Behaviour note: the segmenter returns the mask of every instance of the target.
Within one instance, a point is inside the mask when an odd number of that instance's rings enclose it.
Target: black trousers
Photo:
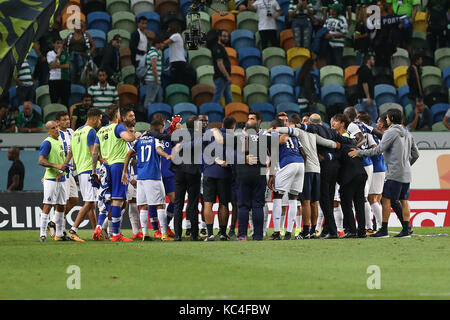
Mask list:
[[[365,200],[364,193],[364,189],[367,178],[367,175],[363,174],[355,176],[350,182],[344,185],[340,186],[339,192],[340,192],[341,205],[343,213],[344,219],[343,223],[344,227],[346,233],[361,234],[365,234],[365,210],[364,206]],[[358,230],[356,230],[355,217],[356,214],[357,223],[358,221]],[[352,203],[354,204],[355,210],[355,214],[353,214]]]
[[[277,31],[275,30],[259,30],[259,33],[261,37],[261,44],[262,50],[263,50],[268,47],[279,47],[279,43],[277,37]],[[270,46],[269,44],[270,42]]]
[[[60,103],[64,105],[68,108],[70,108],[70,106],[68,106],[71,89],[71,82],[67,80],[49,80],[48,84],[49,86],[49,92],[52,104],[55,103]]]
[[[196,73],[195,71],[190,65],[185,62],[181,61],[179,61],[171,63],[170,74],[171,72],[171,84],[176,83],[183,84],[191,88],[196,85]]]
[[[324,215],[324,226],[323,230],[324,234],[328,233],[332,235],[337,235],[337,229],[334,217],[334,200],[335,188],[337,180],[339,167],[339,162],[335,161],[328,161],[324,163],[321,163],[320,186],[320,198],[319,203],[321,208]]]
[[[182,237],[182,220],[184,203],[186,192],[188,196],[188,201],[186,211],[186,219],[191,221],[191,231],[192,237],[198,236],[198,207],[200,191],[201,175],[199,174],[191,174],[180,170],[176,170],[174,178],[175,190],[174,215],[174,229],[176,237]]]

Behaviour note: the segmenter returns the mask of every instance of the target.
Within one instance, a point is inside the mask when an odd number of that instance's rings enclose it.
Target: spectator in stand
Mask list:
[[[89,110],[93,107],[93,96],[87,93],[83,95],[82,99],[82,103],[74,105],[74,107],[72,113],[71,126],[72,130],[76,130],[77,129],[85,124],[87,120],[87,114]]]
[[[100,109],[101,111],[105,111],[111,104],[118,104],[119,100],[118,93],[116,87],[111,85],[107,81],[107,72],[103,69],[99,69],[97,74],[98,82],[96,85],[93,85],[88,88],[88,94],[92,95],[93,101],[93,107]]]
[[[375,80],[373,75],[372,70],[375,65],[375,58],[371,55],[368,54],[364,56],[363,65],[359,68],[357,72],[358,76],[358,84],[360,92],[360,101],[358,109],[360,111],[367,111],[370,115],[371,119],[377,119],[378,117],[377,106],[374,97],[374,92]]]
[[[277,37],[277,32],[276,19],[284,14],[281,8],[276,0],[248,0],[248,9],[256,12],[258,16],[258,28],[261,39],[261,44],[262,50],[268,47],[279,47],[279,43]]]
[[[408,50],[410,46],[411,42],[413,27],[414,22],[415,24],[415,17],[418,10],[419,0],[386,0],[386,4],[390,4],[390,13],[395,15],[402,16],[408,16],[409,23],[403,18],[401,19],[401,23],[398,24],[398,27],[393,29],[392,32],[393,42],[397,47],[401,47]]]
[[[8,160],[12,161],[12,164],[8,172],[7,189],[9,191],[19,191],[23,190],[25,170],[24,166],[20,159],[20,151],[18,147],[13,147],[8,150]]]
[[[317,88],[315,80],[311,72],[316,68],[316,64],[314,60],[310,58],[311,59],[306,60],[301,69],[298,76],[297,82],[297,86],[300,86],[301,89],[299,94],[298,101],[302,113],[307,112],[316,113],[318,114],[320,110],[317,106],[317,102],[319,102],[319,99],[317,95]]]
[[[330,7],[330,14],[326,21],[324,25],[329,31],[327,35],[323,38],[328,39],[329,47],[327,58],[327,65],[334,65],[338,66],[342,68],[343,66],[343,60],[342,62],[344,44],[347,31],[348,31],[348,27],[346,18],[341,14],[343,8],[342,4],[332,4]]]
[[[312,24],[314,33],[318,31],[323,25],[323,20],[324,18],[322,8],[322,1],[320,0],[311,0],[312,5],[312,9],[314,13],[311,17]]]
[[[312,27],[311,18],[314,14],[313,6],[315,5],[315,0],[310,1],[304,0],[291,0],[289,6],[289,17],[292,22],[292,30],[296,47],[300,47],[309,49],[310,48],[313,29]]]
[[[236,9],[240,12],[249,10],[248,9],[248,0],[236,0],[235,3],[235,5]]]
[[[160,49],[162,48],[164,40],[161,35],[157,35],[150,46],[148,53],[145,57],[146,61],[147,71],[145,78],[146,88],[146,93],[145,97],[144,106],[146,108],[153,102],[163,102],[163,90],[161,84],[162,62],[162,53]]]
[[[450,0],[429,0],[426,6],[427,12],[426,20],[428,23],[428,33],[427,38],[429,42],[430,49],[434,52],[437,48],[436,44],[438,43],[438,48],[446,47],[446,39],[445,35],[448,23],[447,14],[448,13],[450,17]]]
[[[418,98],[423,99],[423,90],[421,81],[422,73],[422,67],[423,59],[420,54],[415,54],[412,59],[412,65],[408,68],[407,73],[407,81],[409,88],[409,95],[408,97],[412,106],[415,106]]]
[[[131,53],[131,60],[134,66],[137,67],[140,60],[146,56],[147,52],[148,43],[147,38],[145,31],[147,27],[147,19],[145,16],[141,16],[137,21],[138,27],[136,31],[131,34],[130,43],[129,45]]]
[[[41,116],[37,111],[33,109],[33,105],[31,101],[25,101],[23,105],[23,111],[19,113],[16,120],[16,124],[18,128],[18,132],[25,133],[30,133],[43,132],[43,124]]]
[[[231,64],[227,53],[223,45],[219,41],[218,35],[218,31],[214,30],[210,30],[207,34],[207,41],[206,45],[211,51],[213,61],[214,69],[214,80],[215,88],[214,95],[211,101],[218,104],[223,95],[224,97],[226,106],[227,105],[232,102],[232,97],[231,86],[232,82],[231,73]]]
[[[38,41],[33,46],[35,51],[38,56],[38,60],[34,71],[35,79],[39,81],[40,86],[48,84],[49,76],[49,66],[47,60],[47,53],[53,49],[53,39],[59,36],[59,32],[61,28],[61,16],[55,16],[54,22]]]
[[[1,105],[0,103],[0,132],[16,132],[16,125],[15,118],[12,113],[8,110],[8,106],[6,103],[2,103]]]
[[[418,98],[413,112],[410,113],[408,121],[409,129],[412,131],[432,131],[433,117],[431,110],[424,104],[423,100]]]
[[[71,89],[70,74],[70,59],[69,55],[67,51],[63,50],[63,44],[62,40],[59,36],[54,39],[53,44],[54,49],[47,53],[47,60],[49,64],[50,73],[49,80],[49,90],[51,101],[51,103],[58,103],[60,99],[62,105],[68,106],[68,103]]]
[[[396,48],[392,41],[391,31],[396,28],[399,20],[389,15],[389,5],[382,1],[378,1],[376,5],[380,8],[381,24],[381,29],[376,29],[371,31],[370,37],[372,40],[372,47],[377,58],[376,61],[376,66],[380,67],[391,68],[391,58],[392,54],[396,51]]]
[[[450,130],[450,109],[448,109],[444,117],[442,123],[443,121],[444,126],[449,130]]]
[[[105,70],[109,79],[111,83],[118,84],[121,73],[121,65],[120,54],[119,50],[121,46],[122,39],[120,35],[116,34],[113,38],[110,43],[105,46],[103,53],[103,57],[101,65],[101,69]]]
[[[354,35],[354,48],[357,53],[356,58],[357,56],[357,64],[359,65],[363,64],[364,56],[368,54],[371,44],[370,34],[367,25],[367,16],[366,7],[364,7],[356,12],[358,12],[357,16]]]
[[[219,40],[220,44],[224,46],[225,47],[230,47],[230,34],[225,30],[219,30]]]
[[[20,69],[18,71],[18,76],[15,80],[17,84],[16,94],[18,101],[18,105],[22,105],[25,101],[29,100],[33,102],[35,101],[35,91],[34,86],[35,82],[33,78],[32,71],[29,65],[27,60],[25,59],[21,65]]]
[[[73,84],[80,84],[80,75],[84,68],[88,60],[89,56],[94,54],[96,47],[94,42],[90,34],[86,32],[83,32],[84,22],[80,19],[76,19],[74,25],[74,32],[70,33],[66,38],[64,43],[64,47],[70,55],[70,79]]]

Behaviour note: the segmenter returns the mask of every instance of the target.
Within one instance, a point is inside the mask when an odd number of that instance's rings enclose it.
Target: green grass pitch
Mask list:
[[[314,240],[223,242],[140,242],[126,243],[96,242],[88,240],[84,243],[66,242],[54,242],[49,236],[46,243],[39,243],[39,231],[0,231],[0,299],[240,299],[450,299],[450,236],[434,237],[419,237],[418,234],[450,233],[450,228],[416,228],[411,239],[360,239]],[[68,289],[67,282],[71,275],[66,272],[71,264],[80,267],[80,289]],[[380,289],[367,289],[368,277],[374,276],[367,270],[370,265],[377,265],[380,271]],[[92,230],[80,230],[79,235],[90,240]],[[125,236],[130,235],[130,230],[124,230]],[[390,231],[400,231],[393,227]]]

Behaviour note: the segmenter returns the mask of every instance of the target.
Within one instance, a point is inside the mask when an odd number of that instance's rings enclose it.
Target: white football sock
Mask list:
[[[337,231],[341,232],[342,230],[343,232],[343,212],[341,206],[339,205],[338,207],[334,207],[334,209],[333,211],[336,224],[337,228]]]
[[[273,202],[272,216],[274,229],[274,232],[278,232],[280,231],[281,217],[282,203],[282,199],[274,199]]]
[[[316,227],[316,231],[319,231],[320,232],[322,228],[322,224],[324,219],[324,216],[322,211],[319,205],[318,214],[317,224]]]
[[[133,234],[138,234],[139,232],[139,221],[137,204],[135,203],[129,203],[129,216],[130,222],[132,229]]]
[[[267,202],[263,208],[264,215],[264,219],[263,232],[265,233],[267,228],[269,212]]]
[[[65,220],[64,219],[64,212],[60,212],[56,211],[55,210],[54,221],[56,225],[56,236],[61,237],[63,236],[64,224]]]
[[[108,235],[111,236],[112,234],[112,219],[110,220],[111,219],[107,219],[108,223]]]
[[[40,232],[40,236],[46,236],[47,225],[49,220],[49,214],[41,213],[41,217]]]
[[[140,210],[140,222],[142,229],[142,231],[144,235],[148,235],[148,222],[149,224],[148,210]]]
[[[378,229],[381,228],[382,224],[382,207],[380,203],[378,202],[376,202],[371,205],[371,206],[373,213],[374,216],[376,220],[377,227]]]
[[[288,232],[292,232],[293,227],[295,220],[297,212],[297,200],[289,200],[289,208],[287,214],[287,227],[286,231]]]
[[[286,218],[287,214],[285,211],[285,214],[281,216],[281,223],[280,228],[284,229],[284,228],[286,224]]]
[[[249,224],[250,228],[249,231],[249,235],[250,237],[253,236],[254,228],[252,216],[252,210],[250,210],[249,213]]]
[[[102,227],[101,225],[102,230],[107,230],[108,228],[108,218],[107,216],[103,222]]]
[[[157,212],[158,218],[160,225],[162,235],[163,234],[167,234],[167,216],[165,212],[165,209],[158,209]]]
[[[372,217],[372,213],[370,204],[367,200],[364,205],[365,205],[365,215],[366,229],[371,229],[373,228]]]
[[[78,228],[77,227],[73,227],[72,225],[71,230],[73,230],[76,234],[78,230]]]
[[[186,225],[186,229],[190,229],[191,228],[191,224],[190,220],[185,219],[187,220],[185,220]],[[161,220],[160,220],[160,224],[161,224]],[[159,214],[158,217],[160,219],[159,217]],[[205,227],[206,229],[206,224]]]

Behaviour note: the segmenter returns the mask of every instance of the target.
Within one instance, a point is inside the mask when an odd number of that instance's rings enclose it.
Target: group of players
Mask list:
[[[44,194],[40,228],[40,241],[44,243],[48,231],[55,241],[70,240],[84,242],[77,234],[78,228],[88,214],[91,225],[96,227],[92,236],[93,240],[130,241],[137,240],[150,241],[149,220],[154,231],[153,237],[166,241],[181,240],[181,234],[175,226],[175,235],[168,225],[173,217],[181,219],[182,207],[174,210],[175,194],[174,178],[180,165],[172,164],[174,156],[191,153],[200,145],[200,167],[204,169],[200,194],[202,219],[200,235],[190,239],[210,241],[215,240],[211,218],[205,220],[204,216],[212,216],[212,204],[219,198],[219,238],[226,241],[235,236],[238,241],[247,240],[249,222],[253,240],[264,240],[269,220],[268,202],[272,201],[273,234],[267,240],[325,238],[323,239],[378,237],[387,237],[387,220],[392,206],[403,226],[400,237],[409,237],[412,231],[409,222],[409,181],[397,185],[385,180],[386,168],[382,153],[390,147],[376,148],[382,140],[383,132],[400,124],[396,113],[380,116],[374,129],[370,116],[351,107],[331,118],[331,129],[323,125],[319,114],[296,115],[278,114],[268,130],[261,129],[261,113],[250,112],[244,128],[238,134],[234,117],[225,117],[221,128],[208,129],[207,115],[193,116],[187,119],[186,126],[190,132],[198,131],[210,138],[179,143],[172,138],[173,131],[181,129],[180,118],[176,116],[166,129],[164,115],[156,114],[147,132],[135,132],[135,116],[131,108],[112,105],[104,112],[110,123],[101,127],[103,113],[95,108],[89,109],[85,125],[74,131],[69,128],[70,121],[67,112],[58,113],[55,121],[46,122],[47,137],[41,145],[39,164],[47,169],[43,180]],[[78,202],[78,186],[84,203],[71,229],[65,232],[65,216]],[[133,234],[130,239],[120,232],[123,214],[128,211]],[[186,237],[190,232],[189,220],[198,225],[198,206],[186,214]],[[213,161],[206,163],[205,156],[208,146],[223,151],[213,155]],[[231,228],[226,234],[230,202],[232,206]],[[369,149],[374,149],[372,157],[362,156]],[[239,151],[244,155],[243,161],[237,162]],[[49,212],[55,208],[53,218],[49,222]],[[404,148],[415,149],[414,141]],[[238,221],[238,234],[234,233]],[[228,143],[231,134],[233,143]],[[412,150],[405,150],[409,156]]]

